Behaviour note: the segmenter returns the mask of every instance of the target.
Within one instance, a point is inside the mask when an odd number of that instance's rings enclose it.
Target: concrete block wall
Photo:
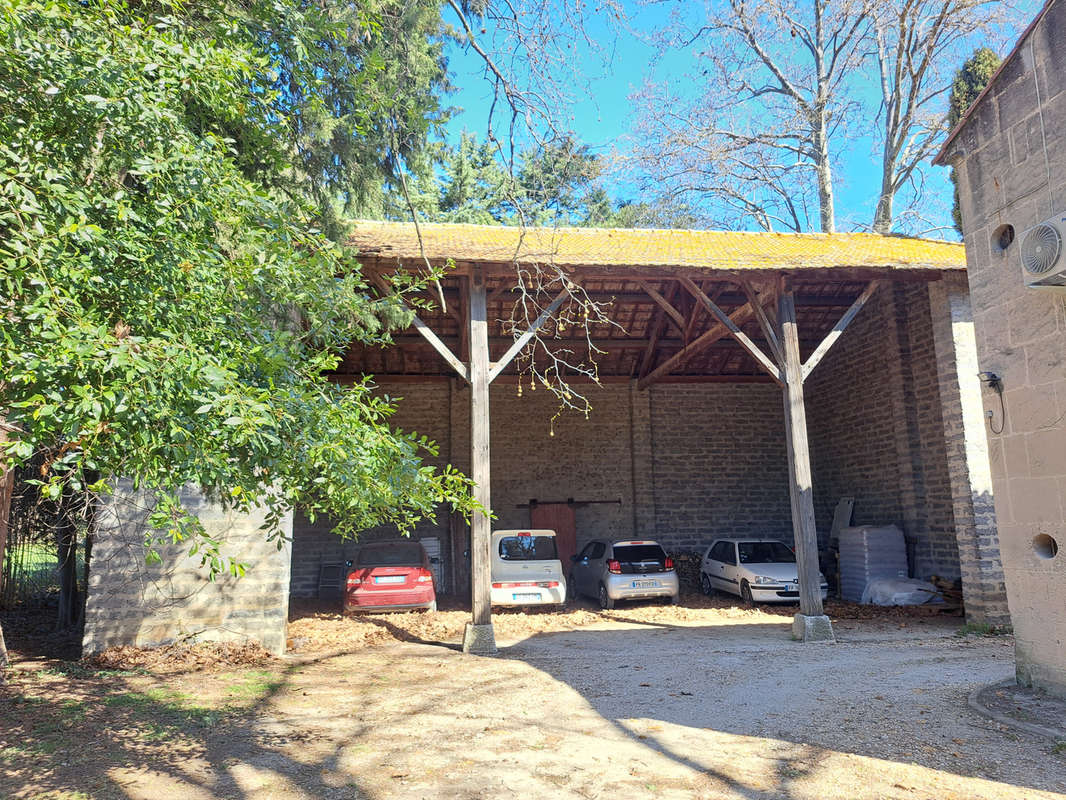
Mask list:
[[[1018,681],[1066,696],[1066,297],[1062,290],[1025,288],[1018,253],[1021,236],[1032,225],[1066,212],[1066,79],[1066,4],[1054,2],[1006,64],[945,154],[958,176],[979,369],[999,374],[1005,391],[1002,398],[985,387],[982,411],[990,413],[995,432],[985,425],[991,465],[991,478],[1003,570],[1016,643]],[[1003,249],[998,234],[1004,225],[1013,225],[1017,241]],[[1050,540],[1057,542],[1058,554],[1051,557]]]
[[[284,654],[289,594],[290,549],[287,543],[280,549],[261,532],[264,513],[239,514],[226,512],[192,489],[183,493],[183,502],[201,519],[208,534],[221,540],[223,555],[232,555],[248,569],[240,579],[224,574],[211,581],[198,556],[188,556],[188,545],[169,545],[158,548],[160,564],[146,564],[145,534],[149,500],[124,486],[108,499],[98,513],[85,616],[83,650],[86,655],[119,645],[147,647],[179,642],[210,641],[256,641],[274,654]],[[283,520],[283,534],[291,537],[292,517]]]

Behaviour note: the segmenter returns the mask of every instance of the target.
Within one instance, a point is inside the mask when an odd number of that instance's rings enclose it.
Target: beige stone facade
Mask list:
[[[86,606],[83,651],[89,655],[120,644],[148,647],[178,642],[213,641],[239,642],[254,641],[277,655],[284,654],[289,592],[290,551],[287,542],[281,549],[260,530],[265,518],[263,511],[244,514],[225,511],[194,490],[183,491],[182,501],[201,521],[208,536],[219,540],[222,554],[243,563],[248,571],[241,579],[225,573],[213,579],[198,557],[188,555],[189,544],[159,546],[160,563],[146,564],[145,536],[150,504],[143,495],[121,487],[99,510]],[[292,519],[290,514],[281,521],[284,537],[291,537]]]
[[[1025,230],[1066,210],[1066,3],[1049,2],[951,139],[938,160],[954,165],[958,175],[979,368],[1002,378],[1003,396],[985,386],[982,423],[988,435],[992,486],[1006,586],[1015,633],[1019,682],[1066,695],[1066,550],[1066,451],[1066,289],[1032,289],[1025,286],[1019,253]],[[983,496],[976,499],[978,525],[987,505]],[[1016,239],[1010,244],[1000,235],[1011,225]],[[976,410],[967,410],[965,425],[976,425]],[[974,539],[980,560],[983,538],[979,531]]]

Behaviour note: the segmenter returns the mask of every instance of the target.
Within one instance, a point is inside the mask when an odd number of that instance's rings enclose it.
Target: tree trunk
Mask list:
[[[874,218],[872,228],[875,233],[886,235],[891,232],[893,220],[893,204],[894,198],[893,177],[894,160],[887,155],[888,146],[886,142],[886,154],[883,158],[882,183]]]
[[[77,547],[77,528],[74,517],[74,505],[80,499],[67,491],[60,498],[58,542],[57,541],[60,579],[60,589],[57,625],[58,630],[65,630],[75,626],[77,622],[79,605],[77,581],[76,557]]]
[[[6,679],[6,674],[9,664],[8,656],[2,628],[2,623],[0,623],[0,684],[4,683]]]
[[[4,593],[4,562],[9,530],[9,520],[14,481],[14,471],[7,468],[4,463],[0,461],[0,604],[2,604]],[[0,442],[7,440],[7,434],[4,427],[0,424]],[[0,418],[1,424],[4,418]]]
[[[828,140],[823,127],[815,133],[815,142],[818,153],[818,159],[815,165],[817,175],[819,199],[821,231],[825,233],[831,233],[835,231],[835,214],[831,167]]]

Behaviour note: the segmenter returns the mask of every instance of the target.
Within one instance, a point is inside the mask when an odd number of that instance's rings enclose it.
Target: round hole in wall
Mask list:
[[[997,252],[1003,252],[1012,244],[1015,238],[1015,230],[1012,224],[1002,224],[993,231],[992,238],[993,249]]]
[[[1056,540],[1051,536],[1044,534],[1040,534],[1035,537],[1033,541],[1034,549],[1038,557],[1045,559],[1050,559],[1056,557],[1058,550],[1058,546]]]

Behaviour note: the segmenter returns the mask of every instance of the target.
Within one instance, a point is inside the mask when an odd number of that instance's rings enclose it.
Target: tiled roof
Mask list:
[[[425,255],[435,263],[450,258],[457,261],[551,263],[566,266],[690,267],[719,270],[760,269],[878,268],[955,270],[965,268],[964,247],[959,243],[861,233],[809,234],[765,233],[682,230],[567,228],[528,228],[458,224],[421,223],[420,230]],[[422,253],[413,223],[357,221],[348,243],[364,255],[410,262],[422,259]]]

